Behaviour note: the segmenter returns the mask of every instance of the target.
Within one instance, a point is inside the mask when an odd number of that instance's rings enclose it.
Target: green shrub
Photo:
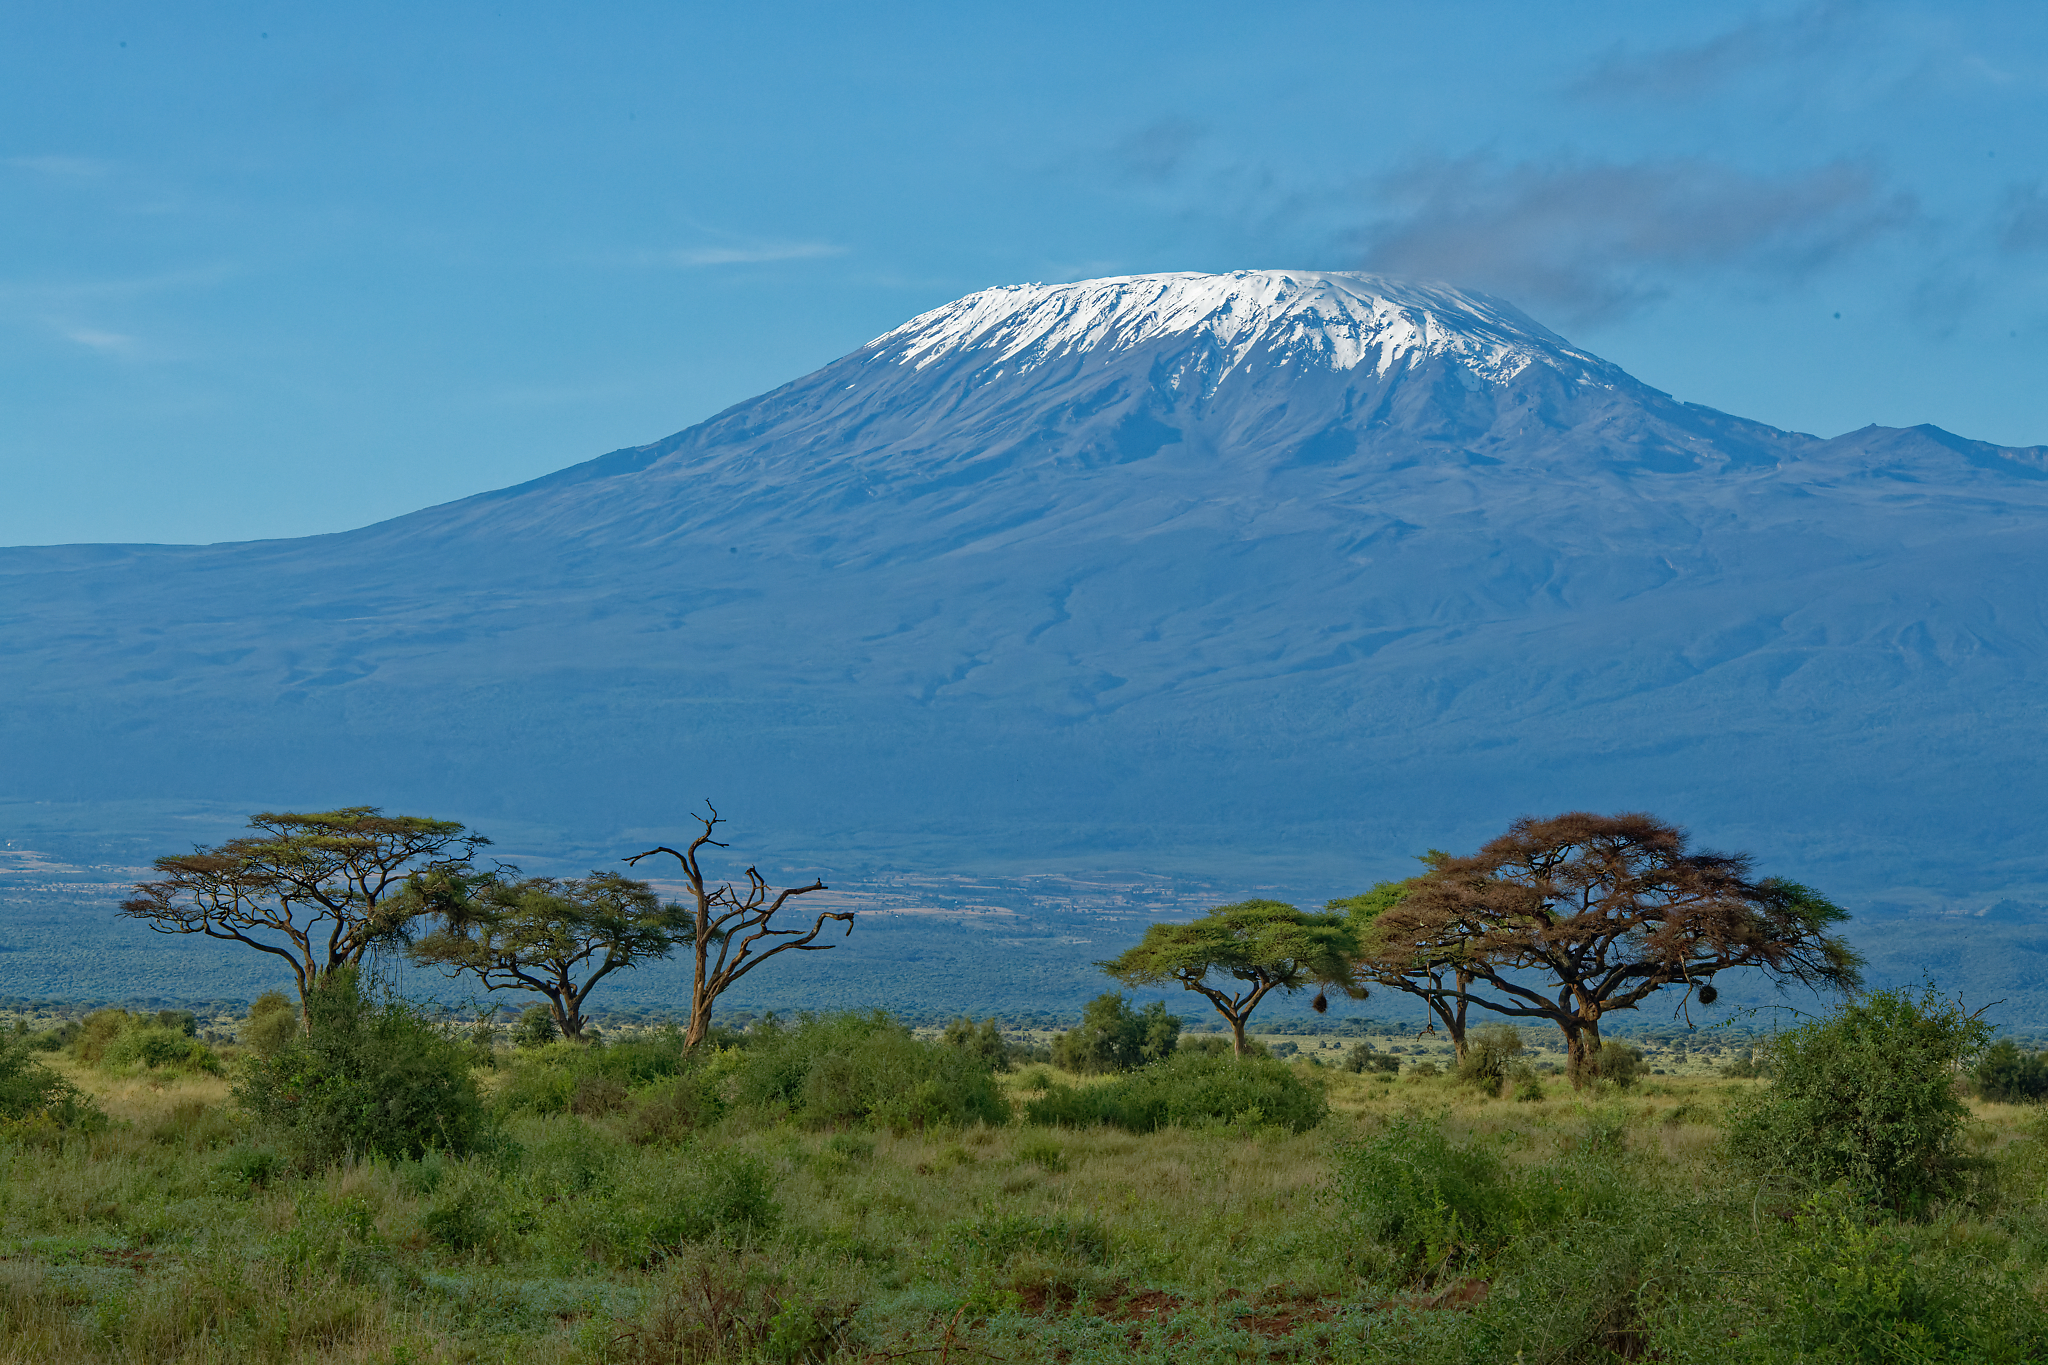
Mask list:
[[[756,1029],[746,1052],[735,1054],[733,1090],[737,1103],[788,1114],[809,1128],[872,1123],[901,1131],[943,1124],[1006,1123],[1011,1115],[985,1060],[964,1049],[919,1040],[883,1011],[802,1017],[794,1028],[771,1024]]]
[[[1169,1125],[1189,1127],[1225,1123],[1251,1128],[1272,1125],[1303,1133],[1321,1122],[1329,1109],[1319,1081],[1311,1085],[1283,1062],[1186,1051],[1103,1084],[1080,1088],[1056,1085],[1025,1105],[1026,1121],[1041,1125],[1075,1127],[1108,1124],[1136,1132],[1150,1132]]]
[[[1354,1074],[1371,1073],[1399,1074],[1401,1060],[1393,1055],[1378,1053],[1370,1042],[1358,1042],[1348,1050],[1341,1064],[1343,1069]]]
[[[223,1069],[221,1061],[212,1048],[180,1030],[137,1021],[139,1025],[131,1027],[107,1044],[101,1058],[101,1065],[108,1068],[126,1066],[220,1075]]]
[[[1576,1059],[1570,1075],[1576,1087],[1600,1081],[1625,1089],[1633,1086],[1645,1069],[1641,1050],[1613,1039],[1605,1039],[1597,1049],[1589,1050],[1582,1061]]]
[[[1228,1036],[1206,1035],[1201,1037],[1181,1037],[1177,1047],[1178,1052],[1215,1056],[1228,1056],[1235,1055],[1232,1039]],[[1243,1055],[1247,1058],[1267,1058],[1274,1055],[1266,1044],[1254,1037],[1246,1037]]]
[[[71,1043],[73,1054],[81,1062],[101,1068],[138,1068],[219,1074],[222,1069],[217,1053],[196,1038],[196,1017],[185,1011],[163,1011],[153,1015],[138,1015],[110,1007],[86,1015]]]
[[[325,1162],[351,1154],[414,1157],[435,1149],[458,1153],[474,1150],[490,1137],[464,1045],[448,1037],[414,1005],[387,993],[381,1003],[367,998],[354,968],[341,968],[323,977],[308,1000],[310,1032],[273,1056],[251,1058],[235,1088],[236,1100],[250,1115],[308,1162]]]
[[[299,1010],[295,1002],[281,991],[274,990],[261,994],[251,1005],[241,1032],[242,1041],[262,1056],[272,1056],[291,1044],[302,1032]]]
[[[2010,1278],[1985,1275],[1968,1257],[1958,1258],[1915,1237],[1915,1228],[1876,1217],[1860,1193],[1844,1183],[1812,1194],[1795,1222],[1784,1295],[1788,1318],[1778,1331],[1799,1341],[1810,1359],[1837,1361],[2021,1362],[2048,1359],[2048,1317],[2038,1300]]]
[[[15,1035],[0,1037],[0,1134],[13,1129],[52,1127],[61,1130],[96,1131],[106,1126],[106,1117],[91,1097],[34,1058],[30,1037]]]
[[[1338,1148],[1331,1193],[1348,1232],[1378,1247],[1398,1268],[1413,1276],[1432,1277],[1450,1268],[1482,1268],[1519,1236],[1554,1229],[1612,1212],[1621,1191],[1610,1170],[1598,1160],[1563,1161],[1516,1174],[1495,1151],[1476,1142],[1451,1140],[1439,1121],[1410,1113],[1395,1116],[1373,1136]]]
[[[1813,1021],[1772,1041],[1768,1050],[1769,1087],[1736,1109],[1729,1133],[1729,1150],[1754,1173],[1786,1177],[1815,1189],[1846,1181],[1866,1196],[1899,1211],[1922,1209],[1931,1198],[1951,1190],[1971,1163],[1962,1152],[1962,1134],[1970,1112],[1954,1092],[1958,1070],[1985,1048],[1989,1026],[1927,992],[1918,1002],[1904,992],[1875,991],[1828,1019]]]
[[[1719,1074],[1724,1077],[1738,1079],[1755,1079],[1764,1075],[1763,1064],[1759,1059],[1754,1048],[1745,1048],[1732,1057],[1730,1061],[1719,1068]]]
[[[1133,1010],[1126,996],[1113,992],[1097,997],[1086,1006],[1081,1024],[1057,1036],[1052,1047],[1052,1063],[1066,1070],[1082,1074],[1099,1074],[1128,1070],[1165,1057],[1174,1052],[1182,1026],[1181,1020],[1167,1011],[1164,1003],[1156,1000],[1141,1010]]]
[[[1456,1077],[1462,1083],[1473,1086],[1488,1094],[1498,1095],[1507,1081],[1516,1061],[1525,1049],[1518,1030],[1510,1026],[1492,1024],[1477,1029],[1468,1037],[1465,1055],[1456,1068]]]
[[[1988,1048],[1971,1074],[1977,1094],[1986,1100],[2004,1103],[2024,1103],[2037,1102],[2048,1096],[2048,1055],[2023,1053],[2011,1039],[2001,1039]]]
[[[1011,1063],[1011,1050],[1006,1044],[994,1019],[989,1019],[977,1027],[969,1017],[961,1016],[949,1021],[941,1041],[947,1046],[963,1049],[977,1056],[993,1071],[1007,1071]]]
[[[549,1007],[543,1004],[532,1004],[524,1010],[511,1028],[511,1037],[514,1045],[521,1048],[543,1047],[560,1037],[560,1032]]]
[[[587,1109],[603,1094],[617,1101],[609,1107],[624,1108],[628,1093],[680,1074],[690,1062],[680,1034],[671,1030],[653,1037],[597,1047],[558,1042],[523,1048],[505,1064],[509,1074],[497,1090],[492,1104],[501,1112],[561,1113],[573,1110],[581,1093]]]

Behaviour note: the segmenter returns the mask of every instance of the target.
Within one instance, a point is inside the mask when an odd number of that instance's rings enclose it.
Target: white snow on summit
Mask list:
[[[1266,270],[1210,274],[1187,272],[1112,277],[1067,284],[1027,284],[985,289],[926,313],[869,343],[868,350],[919,370],[969,351],[989,363],[1015,362],[1021,371],[1076,353],[1122,350],[1173,337],[1207,335],[1228,360],[1210,375],[1211,386],[1259,351],[1279,355],[1277,360],[1344,371],[1370,365],[1378,375],[1437,356],[1453,359],[1481,379],[1503,385],[1535,363],[1548,365],[1584,382],[1612,382],[1611,365],[1575,348],[1504,302],[1441,285],[1419,284],[1363,273]]]

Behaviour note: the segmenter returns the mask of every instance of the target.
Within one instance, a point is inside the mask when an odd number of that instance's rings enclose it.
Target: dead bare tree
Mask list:
[[[837,945],[815,942],[828,921],[844,922],[850,935],[854,912],[820,911],[809,930],[775,928],[772,921],[792,897],[829,889],[821,882],[774,891],[751,865],[743,887],[727,882],[711,883],[700,862],[703,849],[730,847],[712,837],[724,819],[707,800],[708,815],[692,815],[704,828],[684,850],[661,845],[624,859],[629,866],[662,853],[677,860],[694,906],[692,997],[684,1045],[694,1048],[708,1034],[715,999],[743,976],[777,954],[790,950],[823,951]]]

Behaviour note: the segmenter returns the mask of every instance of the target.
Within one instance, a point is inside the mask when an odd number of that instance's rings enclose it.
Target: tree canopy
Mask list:
[[[1356,978],[1357,939],[1345,916],[1304,912],[1291,905],[1271,900],[1252,900],[1218,907],[1190,923],[1151,925],[1143,939],[1116,959],[1098,964],[1109,976],[1127,986],[1156,986],[1171,981],[1203,995],[1232,1028],[1234,1051],[1241,1056],[1245,1046],[1244,1026],[1254,1010],[1274,989],[1288,994],[1312,986],[1338,989],[1359,1000],[1368,993]]]
[[[1564,1033],[1575,1079],[1599,1048],[1601,1019],[1670,986],[1682,986],[1685,1000],[1711,1001],[1715,975],[1738,968],[1760,968],[1778,981],[1846,992],[1860,984],[1858,955],[1829,931],[1848,916],[1810,887],[1778,878],[1753,879],[1749,855],[1688,851],[1686,831],[1642,812],[1608,816],[1573,811],[1550,819],[1522,818],[1472,856],[1439,858],[1405,893],[1372,917],[1367,974],[1381,980],[1394,973],[1437,1001],[1466,1001],[1503,1015],[1550,1020]]]
[[[662,958],[691,941],[695,925],[684,906],[663,902],[648,884],[616,873],[593,872],[588,879],[530,878],[513,882],[494,877],[470,880],[443,873],[417,878],[416,893],[422,905],[441,920],[437,928],[412,947],[414,960],[477,978],[488,990],[518,990],[543,995],[560,1036],[582,1042],[586,1022],[583,1010],[591,991],[609,974]]]
[[[376,945],[401,939],[422,908],[406,891],[415,873],[468,865],[477,850],[491,841],[455,822],[421,817],[383,815],[377,807],[360,806],[312,813],[259,813],[249,820],[252,835],[154,861],[161,878],[138,884],[120,911],[162,933],[197,934],[234,941],[285,960],[294,974],[303,1010],[314,984],[327,972],[357,963]]]

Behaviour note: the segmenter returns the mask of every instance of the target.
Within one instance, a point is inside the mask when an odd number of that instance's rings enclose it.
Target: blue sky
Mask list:
[[[244,539],[335,531],[522,479],[676,430],[812,369],[924,309],[990,284],[1172,269],[1371,268],[1485,287],[1677,396],[1809,432],[1927,421],[2003,444],[2048,443],[2048,13],[2040,4],[1036,4],[378,4],[17,4],[0,28],[0,544]]]

